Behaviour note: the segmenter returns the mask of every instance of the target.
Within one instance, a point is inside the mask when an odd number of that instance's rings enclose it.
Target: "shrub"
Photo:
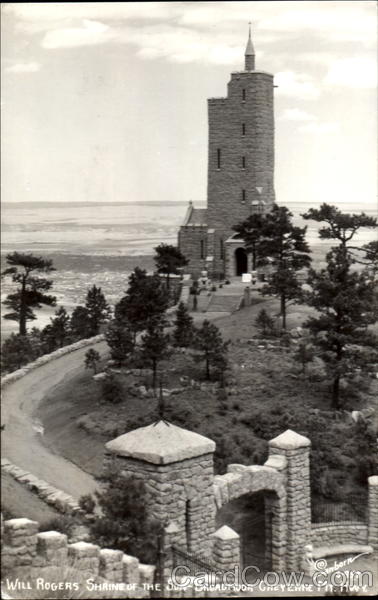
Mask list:
[[[102,511],[102,516],[97,518],[89,525],[93,541],[102,547],[106,547],[121,550],[137,557],[148,564],[156,564],[157,557],[158,537],[161,533],[160,524],[149,514],[149,497],[144,483],[131,477],[125,477],[117,473],[108,473],[105,478],[106,488],[101,493],[96,491],[96,496]]]
[[[88,514],[93,514],[96,504],[96,503],[94,499],[90,494],[85,494],[87,495],[82,495],[79,499],[78,503],[81,509],[85,511]]]
[[[80,519],[78,516],[68,515],[60,515],[58,516],[43,522],[40,525],[40,531],[56,531],[65,534],[69,538],[72,534],[73,530],[76,526],[80,524]]]
[[[123,391],[123,387],[119,380],[112,374],[108,374],[102,382],[102,396],[105,401],[115,404],[120,403],[123,399],[124,394]]]

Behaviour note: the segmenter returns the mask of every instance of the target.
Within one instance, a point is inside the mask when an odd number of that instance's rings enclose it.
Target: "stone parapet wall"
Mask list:
[[[340,522],[320,523],[312,524],[311,529],[311,541],[314,547],[319,546],[327,546],[341,544],[359,544],[363,545],[368,543],[368,529],[367,525],[357,521],[358,522]]]
[[[137,559],[118,550],[102,549],[97,545],[85,542],[68,543],[66,535],[55,531],[38,532],[40,526],[37,522],[22,518],[3,521],[2,567],[7,574],[11,573],[13,569],[25,568],[31,577],[40,575],[42,569],[54,567],[69,567],[77,571],[78,575],[82,575],[101,581],[139,585],[146,584],[153,584],[154,580],[155,567],[151,565],[143,565]]]
[[[15,371],[1,378],[1,389],[20,379],[26,375],[31,371],[36,369],[67,354],[71,353],[85,347],[94,345],[105,340],[104,334],[100,334],[91,338],[84,339],[69,345],[63,347],[51,353],[43,355],[34,361]]]
[[[47,504],[52,506],[57,510],[65,514],[70,514],[83,513],[77,502],[73,497],[43,480],[38,478],[32,474],[13,464],[4,457],[1,460],[1,470],[10,475],[20,484],[25,486],[31,492],[37,494],[40,499]]]

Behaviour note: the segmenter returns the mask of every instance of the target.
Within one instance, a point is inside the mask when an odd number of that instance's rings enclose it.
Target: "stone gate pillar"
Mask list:
[[[287,460],[286,477],[287,519],[286,570],[300,570],[303,548],[311,541],[311,502],[309,456],[311,443],[309,439],[290,430],[289,429],[269,442],[269,456],[278,455],[284,456]]]
[[[214,474],[213,469],[213,454],[215,450],[215,444],[212,440],[193,432],[188,431],[164,421],[160,421],[149,426],[140,428],[120,436],[106,444],[105,468],[115,465],[117,469],[124,474],[143,481],[150,496],[150,513],[166,528],[170,525],[166,539],[185,550],[210,556],[212,549],[215,518],[215,503],[213,489]]]

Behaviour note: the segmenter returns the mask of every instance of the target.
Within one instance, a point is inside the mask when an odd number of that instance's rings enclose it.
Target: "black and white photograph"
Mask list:
[[[375,596],[378,592],[378,409],[377,3],[372,0],[181,1],[177,2],[2,2],[1,11],[1,598],[12,600]]]

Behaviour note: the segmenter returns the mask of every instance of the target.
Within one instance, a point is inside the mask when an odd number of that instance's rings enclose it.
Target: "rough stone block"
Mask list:
[[[123,569],[123,581],[126,583],[132,583],[139,584],[140,578],[139,566],[139,562],[137,558],[123,553],[122,561]]]
[[[153,584],[154,580],[154,576],[156,567],[155,566],[143,564],[139,563],[139,567],[140,583],[141,585],[146,584]]]
[[[46,561],[46,564],[59,566],[67,561],[68,554],[67,537],[65,534],[53,531],[42,532],[37,535],[37,552],[40,557]]]
[[[85,542],[78,542],[73,544],[68,544],[68,557],[69,563],[73,568],[90,573],[98,576],[100,556],[100,548],[96,545]]]
[[[117,550],[105,549],[100,549],[99,575],[102,577],[110,581],[121,582],[123,579],[123,555],[122,551]]]

